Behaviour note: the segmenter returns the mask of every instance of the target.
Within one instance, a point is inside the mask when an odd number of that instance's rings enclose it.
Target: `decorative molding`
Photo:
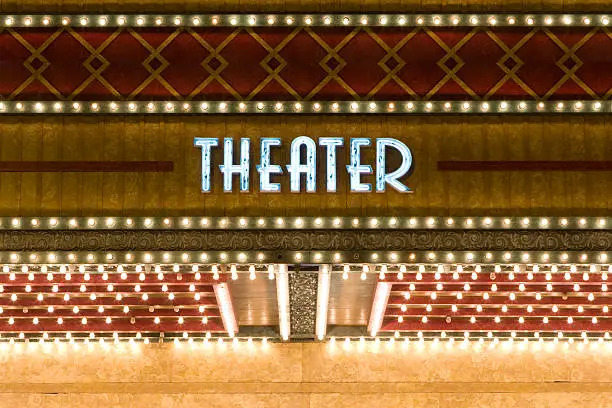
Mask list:
[[[233,251],[396,251],[606,251],[612,249],[612,230],[595,231],[521,230],[510,231],[492,230],[488,231],[454,230],[445,231],[439,230],[276,230],[246,231],[199,230],[185,231],[122,231],[0,231],[0,251],[76,251],[112,252],[117,251],[155,252],[160,251]]]

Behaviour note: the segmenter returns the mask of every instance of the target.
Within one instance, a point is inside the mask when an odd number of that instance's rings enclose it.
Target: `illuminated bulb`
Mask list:
[[[102,313],[104,312],[104,308],[103,306],[99,306],[98,309],[98,313]]]
[[[508,311],[508,309],[507,305],[502,305],[502,309],[501,307],[502,312],[504,312],[504,313]]]
[[[496,292],[497,290],[497,286],[494,282],[491,286],[491,291]]]
[[[501,320],[499,316],[495,316],[494,320],[496,324],[497,323],[500,323]]]
[[[457,312],[457,307],[456,305],[452,305],[451,309],[453,312]]]
[[[556,313],[558,312],[558,307],[557,305],[553,305],[552,310],[555,314]]]
[[[588,298],[589,301],[593,301],[594,300],[594,296],[593,293],[589,293]]]
[[[573,323],[573,319],[571,316],[567,318],[567,322],[568,324],[572,324]]]
[[[107,323],[105,324],[110,324],[112,321],[111,317],[106,317],[105,322]]]
[[[512,302],[513,301],[517,298],[516,297],[515,293],[511,292],[513,293],[510,293],[509,298]]]

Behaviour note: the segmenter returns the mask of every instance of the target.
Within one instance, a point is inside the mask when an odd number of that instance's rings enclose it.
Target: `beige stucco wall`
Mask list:
[[[346,351],[341,343],[333,347],[328,344],[270,344],[265,347],[256,343],[251,347],[243,343],[236,347],[232,346],[155,344],[135,346],[86,347],[25,345],[0,350],[0,407],[182,407],[304,407],[426,407],[430,408],[529,407],[612,407],[612,377],[609,370],[612,359],[612,346],[564,346],[522,349],[499,346],[495,349],[453,346],[450,350],[443,346],[395,345],[391,347],[367,345],[361,351],[355,343]]]

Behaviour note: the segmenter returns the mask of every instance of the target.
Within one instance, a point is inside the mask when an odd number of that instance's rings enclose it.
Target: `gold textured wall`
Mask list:
[[[0,124],[0,160],[67,160],[168,160],[174,162],[174,172],[167,173],[0,173],[0,215],[183,215],[358,215],[587,215],[607,214],[612,202],[612,172],[556,171],[444,172],[436,169],[439,160],[608,160],[612,151],[612,132],[609,122],[602,116],[574,117],[308,117],[232,117],[133,118],[44,118],[24,117],[4,118]],[[413,151],[414,171],[405,181],[414,193],[403,194],[391,189],[387,193],[349,194],[346,170],[339,164],[338,193],[322,193],[324,183],[319,183],[319,193],[289,193],[287,172],[281,178],[284,194],[258,193],[258,174],[255,167],[259,159],[258,137],[281,137],[285,146],[299,134],[314,137],[332,136],[376,138],[386,136],[402,139]],[[193,146],[193,138],[202,137],[250,137],[252,141],[251,193],[239,193],[236,177],[232,194],[222,192],[222,178],[217,166],[214,171],[213,193],[200,193],[200,150]],[[273,159],[277,163],[289,163],[288,152],[285,148]],[[374,164],[374,149],[364,149],[363,161]],[[321,182],[326,171],[321,159],[318,174]],[[217,147],[216,166],[222,161],[221,149]],[[344,162],[349,149],[343,147]]]
[[[612,406],[612,386],[608,370],[612,360],[612,349],[601,345],[595,349],[590,345],[583,348],[573,345],[567,350],[562,347],[521,350],[499,346],[495,350],[453,347],[450,351],[445,346],[420,348],[416,343],[407,347],[397,344],[392,347],[367,345],[361,352],[354,343],[348,351],[339,344],[333,348],[325,344],[269,344],[265,349],[258,344],[251,348],[242,343],[236,350],[231,344],[224,347],[182,344],[179,348],[172,344],[131,347],[126,344],[104,350],[98,345],[89,350],[82,344],[77,351],[68,346],[19,346],[10,352],[5,349],[0,351],[0,407],[146,407],[185,408],[195,407],[236,408],[325,408],[329,407],[372,408],[467,408],[512,407],[572,408],[579,407],[603,408]]]

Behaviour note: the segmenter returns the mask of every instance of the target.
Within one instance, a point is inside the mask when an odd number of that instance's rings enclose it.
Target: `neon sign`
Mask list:
[[[410,149],[401,141],[391,138],[376,138],[374,144],[376,156],[374,188],[376,192],[383,192],[390,186],[401,192],[410,192],[409,188],[399,180],[411,170],[413,161]],[[306,192],[317,192],[317,143],[311,137],[300,136],[292,140],[290,147],[290,162],[284,166],[289,176],[290,192],[300,192],[305,179],[304,188]],[[223,176],[223,191],[230,192],[234,191],[233,177],[238,175],[240,192],[250,191],[251,143],[250,138],[241,138],[239,142],[239,154],[234,154],[234,138],[223,138],[223,162],[218,166]],[[259,161],[255,167],[259,175],[259,192],[281,192],[281,184],[272,180],[272,176],[281,176],[284,172],[281,164],[272,163],[272,149],[281,147],[282,143],[280,138],[261,138],[259,145]],[[373,173],[372,165],[362,163],[361,156],[363,149],[372,148],[372,140],[368,138],[351,138],[348,145],[350,151],[349,162],[346,167],[351,192],[371,192],[373,188],[372,184],[364,182],[362,177]],[[325,190],[332,193],[337,191],[338,168],[337,164],[338,151],[344,144],[343,138],[335,137],[323,137],[318,139],[318,146],[323,147],[326,165]],[[219,138],[194,138],[194,146],[201,148],[201,188],[203,192],[211,192],[212,164],[213,148],[219,147]],[[393,171],[387,173],[387,153],[391,148],[401,155],[401,164]]]

